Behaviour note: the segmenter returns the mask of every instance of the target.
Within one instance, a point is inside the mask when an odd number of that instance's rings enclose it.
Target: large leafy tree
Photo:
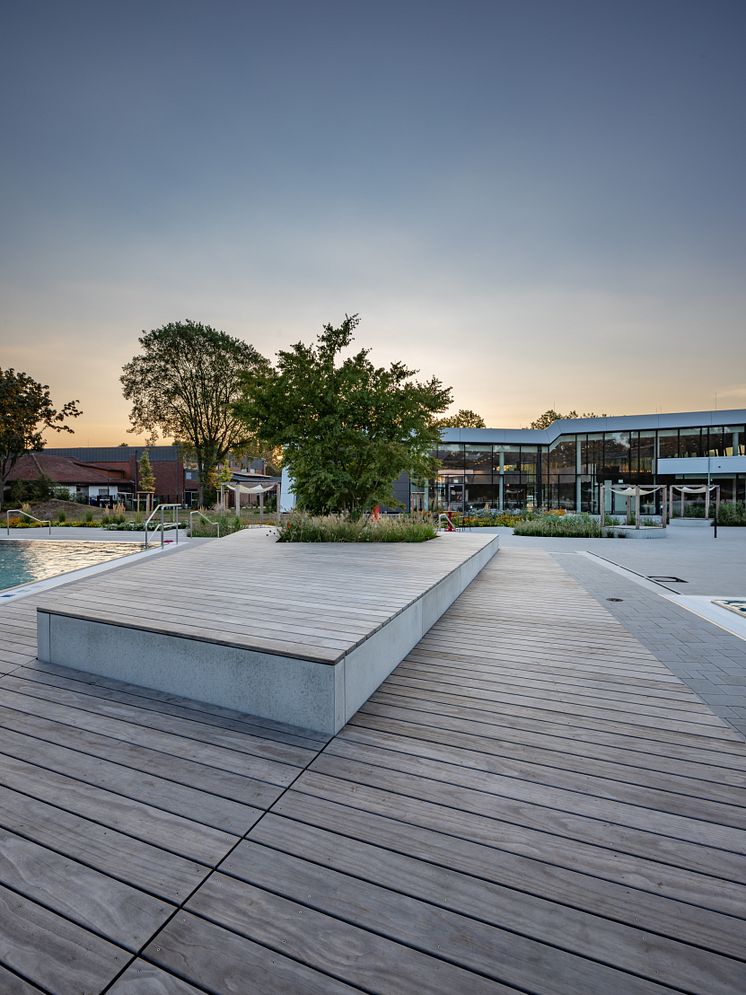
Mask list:
[[[24,372],[0,368],[0,504],[4,498],[7,477],[20,457],[26,453],[43,449],[45,442],[43,435],[45,430],[72,432],[72,427],[63,423],[69,418],[79,417],[78,400],[66,402],[60,409],[55,408],[50,395],[49,387],[38,382]]]
[[[340,326],[325,325],[314,346],[298,343],[278,354],[276,367],[261,368],[245,380],[245,395],[235,408],[250,430],[271,446],[282,446],[299,505],[313,513],[346,512],[355,518],[378,503],[393,501],[392,482],[404,471],[422,478],[433,474],[437,465],[430,455],[440,438],[435,416],[449,407],[452,392],[437,379],[421,382],[414,379],[416,372],[397,362],[385,368],[372,365],[367,348],[343,359],[340,354],[352,341],[360,319],[355,315],[346,317]]]
[[[456,413],[444,417],[437,420],[438,427],[443,428],[451,427],[460,428],[486,428],[484,419],[478,414],[470,409],[459,409]]]
[[[132,405],[130,416],[133,432],[147,432],[151,443],[160,435],[174,438],[197,463],[200,504],[204,504],[214,470],[229,454],[249,451],[256,444],[243,420],[234,412],[233,404],[240,396],[244,375],[267,367],[268,363],[252,345],[209,326],[189,320],[166,324],[139,337],[141,352],[124,366],[121,380],[124,396]]]

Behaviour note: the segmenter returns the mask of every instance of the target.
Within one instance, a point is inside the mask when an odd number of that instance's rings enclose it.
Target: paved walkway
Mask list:
[[[555,554],[559,563],[608,607],[609,611],[676,675],[693,690],[720,716],[746,737],[746,641],[703,619],[672,601],[617,573],[609,570],[586,556]]]
[[[564,569],[566,557],[511,549],[501,552],[346,727],[329,742],[220,710],[35,664],[32,599],[3,608],[0,659],[0,919],[0,990],[14,994],[112,992],[118,995],[272,992],[506,993],[742,993],[746,976],[746,743],[621,622]]]

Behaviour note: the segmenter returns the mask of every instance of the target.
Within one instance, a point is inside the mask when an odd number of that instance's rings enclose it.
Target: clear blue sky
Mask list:
[[[248,339],[267,355],[349,312],[362,313],[359,337],[381,363],[398,357],[454,385],[456,405],[478,408],[492,425],[522,425],[549,405],[623,413],[712,407],[746,406],[746,2],[726,0],[415,2],[136,2],[26,2],[4,4],[0,42],[0,360],[49,382],[57,399],[81,398],[78,443],[123,441],[128,418],[117,384],[120,367],[136,351],[139,332],[188,315]]]

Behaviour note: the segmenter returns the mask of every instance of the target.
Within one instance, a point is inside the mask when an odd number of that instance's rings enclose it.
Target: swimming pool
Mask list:
[[[0,591],[53,577],[139,552],[144,548],[140,543],[121,542],[47,540],[5,540],[0,543]]]

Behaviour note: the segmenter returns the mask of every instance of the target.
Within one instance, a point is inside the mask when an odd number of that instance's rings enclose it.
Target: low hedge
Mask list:
[[[718,516],[718,525],[723,526],[746,527],[746,502],[722,502],[719,507]]]
[[[543,515],[517,523],[514,528],[514,535],[542,537],[558,537],[601,538],[601,530],[598,520],[592,516],[584,513],[579,514],[559,516],[555,515]]]
[[[313,516],[295,512],[278,527],[278,542],[342,542],[351,543],[374,542],[392,543],[405,542],[422,542],[437,538],[438,533],[433,523],[423,519],[401,516],[376,520],[363,518],[354,521],[343,515]]]

